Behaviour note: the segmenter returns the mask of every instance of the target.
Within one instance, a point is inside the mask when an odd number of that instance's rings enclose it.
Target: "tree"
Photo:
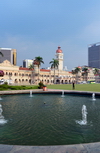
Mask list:
[[[44,64],[43,58],[39,56],[37,57],[35,57],[35,61],[37,62],[38,68],[38,81],[39,83],[39,79],[40,73],[39,75],[40,70],[39,72],[40,68],[42,62]]]
[[[94,68],[93,70],[93,74],[94,72],[96,82],[99,82],[100,76],[99,69],[98,68]]]
[[[87,81],[88,73],[89,71],[87,67],[85,67],[81,70],[83,71],[83,76],[85,79],[85,81]]]
[[[99,69],[98,68],[94,68],[93,71],[94,75],[98,75],[99,73]]]
[[[33,73],[34,65],[32,64],[30,64],[29,69],[32,70],[31,78],[31,82],[30,82],[32,85],[33,81]]]
[[[80,67],[76,67],[73,71],[72,69],[73,72],[71,73],[76,74],[76,82],[78,82],[78,74],[81,70]]]
[[[49,64],[51,64],[51,68],[55,69],[54,70],[54,83],[56,83],[55,75],[55,71],[58,67],[59,63],[59,61],[53,58],[52,61],[51,60]]]

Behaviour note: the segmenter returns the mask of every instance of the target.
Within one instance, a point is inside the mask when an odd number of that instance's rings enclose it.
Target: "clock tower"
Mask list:
[[[58,46],[58,49],[56,51],[56,60],[58,60],[59,61],[58,70],[63,70],[63,53],[61,49],[60,48],[62,47]]]

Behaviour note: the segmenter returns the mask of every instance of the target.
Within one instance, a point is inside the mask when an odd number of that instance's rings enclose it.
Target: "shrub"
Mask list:
[[[37,88],[42,89],[44,85],[42,81],[40,81],[38,85],[40,86]]]
[[[5,85],[8,85],[8,82],[4,82]]]
[[[25,85],[21,86],[11,86],[10,84],[10,86],[6,84],[2,84],[4,85],[0,85],[0,90],[25,90],[34,89],[38,89],[38,86],[23,86]]]

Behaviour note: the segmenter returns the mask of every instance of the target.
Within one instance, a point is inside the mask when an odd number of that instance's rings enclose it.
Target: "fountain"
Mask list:
[[[95,93],[93,93],[92,96],[92,100],[95,101],[96,100],[95,97]]]
[[[65,97],[64,94],[64,90],[62,90],[62,94],[61,97]]]
[[[1,96],[0,99],[1,100],[2,100]]]
[[[30,92],[30,96],[28,97],[33,97],[32,93],[32,89]]]
[[[80,121],[75,121],[81,125],[86,125],[87,123],[87,109],[85,105],[83,105],[82,108],[82,120]]]
[[[0,124],[4,124],[8,122],[5,120],[3,115],[2,114],[3,110],[2,109],[2,105],[0,103]]]
[[[94,106],[90,101],[90,96],[84,96],[73,94],[68,94],[64,98],[60,98],[62,94],[64,97],[64,91],[60,90],[60,97],[58,94],[42,93],[33,93],[35,94],[34,99],[29,97],[29,94],[9,95],[2,96],[2,99],[0,109],[0,120],[2,119],[3,120],[7,118],[7,124],[0,124],[0,131],[1,135],[0,140],[0,144],[26,145],[37,146],[41,145],[64,145],[85,143],[94,142],[100,141],[100,137],[98,137],[100,129],[100,118],[98,115],[100,111],[100,98],[96,98],[95,108]],[[32,94],[32,92],[28,91]],[[88,110],[88,115],[87,113]]]

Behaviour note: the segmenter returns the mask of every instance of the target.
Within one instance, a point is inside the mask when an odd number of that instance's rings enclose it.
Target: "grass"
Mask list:
[[[89,91],[100,92],[100,84],[75,84],[75,89],[74,90],[81,91]],[[55,89],[68,90],[73,90],[72,88],[72,84],[57,84],[53,85],[47,85],[48,89]]]
[[[87,91],[100,92],[100,84],[75,84],[75,89],[74,90],[81,91]],[[6,85],[0,85],[0,90],[23,90],[34,89],[38,89],[38,85],[34,85],[24,86],[25,85],[19,86],[11,86],[4,84]],[[47,88],[50,89],[54,89],[69,90],[73,90],[72,88],[72,84],[55,84],[53,85],[47,85]]]

